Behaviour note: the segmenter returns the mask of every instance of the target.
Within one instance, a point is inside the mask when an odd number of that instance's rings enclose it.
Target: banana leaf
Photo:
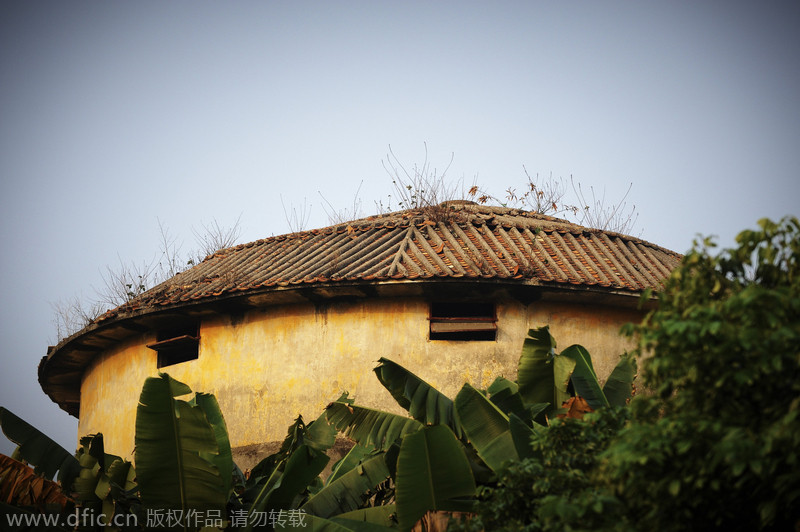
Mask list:
[[[635,360],[632,356],[625,354],[610,375],[603,388],[603,392],[608,401],[611,406],[625,406],[630,398],[632,393],[632,386],[636,373],[636,364]]]
[[[217,445],[217,453],[201,453],[201,457],[212,463],[216,466],[223,481],[223,489],[226,494],[230,495],[232,489],[233,479],[233,469],[234,467],[231,448],[227,427],[216,397],[212,394],[200,393],[195,394],[195,402],[202,410],[213,429]]]
[[[591,408],[595,410],[609,405],[608,401],[601,388],[589,353],[583,346],[577,345],[572,345],[560,353],[559,357],[569,357],[575,361],[575,365],[571,375],[571,380],[575,393],[585,399]]]
[[[524,340],[522,352],[519,363],[517,381],[520,393],[527,404],[544,403],[553,404],[555,394],[554,385],[553,362],[555,355],[556,342],[549,332],[549,326],[529,330],[528,337]]]
[[[331,518],[334,522],[341,523],[352,528],[354,530],[362,531],[362,528],[354,527],[352,523],[356,522],[373,525],[374,530],[384,530],[387,528],[396,528],[396,522],[392,517],[396,512],[396,504],[388,504],[386,505],[364,508],[340,514],[335,517]],[[373,530],[373,528],[363,528],[363,530]]]
[[[303,421],[302,416],[298,416],[288,428],[287,434],[279,450],[261,460],[252,470],[248,478],[238,482],[246,488],[240,497],[243,502],[251,504],[258,499],[266,504],[265,498],[280,481],[287,462],[293,454],[302,446],[315,451],[318,455],[324,455],[325,451],[331,447],[335,441],[336,430],[334,426],[329,425],[324,412],[317,420],[307,425]],[[322,488],[322,482],[313,477],[306,487],[312,494]],[[233,471],[238,479],[242,476],[240,471]]]
[[[463,432],[455,415],[453,401],[413,373],[402,366],[386,358],[381,358],[378,365],[374,371],[379,380],[395,399],[401,407],[407,410],[412,417],[424,425],[432,425],[441,424],[449,426],[458,438],[463,438]]]
[[[82,437],[80,441],[81,446],[76,455],[81,466],[81,471],[73,484],[74,498],[85,508],[91,508],[95,511],[110,515],[105,507],[114,507],[111,488],[112,481],[110,477],[113,471],[120,486],[126,486],[127,470],[124,478],[118,478],[120,474],[117,464],[124,463],[120,457],[105,453],[103,435],[99,433]],[[120,495],[119,488],[113,495]],[[128,489],[135,487],[133,483]]]
[[[298,416],[288,428],[286,437],[284,439],[279,450],[272,454],[267,456],[254,466],[246,482],[248,493],[255,491],[257,495],[263,488],[263,482],[273,477],[279,465],[285,462],[302,442],[302,435],[305,425],[303,421],[302,416]],[[277,480],[277,476],[272,480]]]
[[[248,487],[242,495],[241,499],[245,506],[249,509],[247,522],[250,523],[253,518],[266,507],[267,497],[272,489],[280,482],[282,475],[282,468],[284,468],[288,458],[278,462],[266,478],[261,478],[258,483]],[[252,524],[242,530],[246,531],[252,530]]]
[[[287,430],[287,434],[283,441],[279,450],[261,460],[253,469],[246,483],[248,487],[254,486],[270,476],[277,466],[286,460],[303,443],[318,451],[325,452],[334,445],[337,431],[336,427],[329,423],[326,413],[322,412],[318,419],[306,425],[301,415],[297,417]],[[347,399],[346,394],[341,397]]]
[[[517,454],[520,459],[530,458],[535,456],[531,443],[531,439],[537,431],[546,429],[535,422],[531,428],[524,420],[512,413],[509,416],[509,425],[513,443]]]
[[[399,454],[400,446],[400,442],[396,442],[396,443],[388,448],[385,452],[385,457],[386,463],[393,481],[396,479],[397,461]]]
[[[136,488],[135,477],[136,475],[131,463],[122,459],[116,459],[108,468],[105,474],[99,479],[95,489],[96,496],[101,499],[117,499],[122,497],[123,492],[129,491]]]
[[[383,452],[366,460],[328,484],[311,498],[300,508],[310,514],[325,518],[359,509],[368,497],[368,492],[390,477]]]
[[[326,482],[327,485],[341,476],[354,468],[368,456],[372,450],[359,444],[355,444],[347,454],[334,464],[332,468],[331,473]]]
[[[280,481],[268,498],[266,509],[287,509],[295,507],[293,502],[298,495],[302,495],[308,486],[318,477],[330,460],[325,453],[303,444],[294,451],[287,462]]]
[[[529,416],[529,411],[523,403],[522,396],[511,388],[502,388],[493,393],[489,387],[489,400],[506,415],[515,414],[522,419],[527,419]]]
[[[496,394],[502,390],[507,389],[513,394],[519,392],[519,387],[517,383],[501,376],[496,378],[487,390],[487,391],[490,396]]]
[[[286,462],[279,481],[273,488],[269,494],[265,508],[269,510],[274,509],[286,509],[295,507],[292,503],[297,496],[302,494],[306,489],[319,475],[324,469],[330,459],[326,454],[303,444],[295,450]]]
[[[481,393],[466,382],[456,397],[455,405],[460,422],[470,441],[483,461],[496,473],[502,469],[503,464],[509,460],[518,459],[509,423],[508,417],[495,405]]]
[[[571,397],[567,390],[569,381],[576,364],[575,359],[555,354],[556,341],[550,334],[548,325],[537,329],[531,329],[524,343],[518,369],[518,382],[521,396],[526,404],[548,403],[552,406],[543,412],[549,416],[566,401]]]
[[[328,421],[327,415],[324,411],[318,418],[306,426],[303,435],[303,443],[319,451],[324,452],[331,448],[335,444],[335,440],[337,432],[336,427]]]
[[[535,403],[537,404],[527,406],[527,417],[522,419],[529,419],[534,420],[538,417],[540,413],[545,411],[550,407],[550,403]],[[545,428],[540,424],[535,422],[532,424],[535,428],[537,425],[541,428]]]
[[[81,469],[78,476],[73,483],[73,488],[76,500],[82,503],[83,507],[93,503],[99,502],[100,498],[95,493],[98,482],[105,473],[103,468],[104,448],[102,434],[95,435],[85,436],[80,439],[81,448],[77,451],[77,456]]]
[[[4,407],[0,407],[0,427],[8,439],[18,445],[18,455],[33,466],[35,474],[51,479],[59,472],[58,480],[64,488],[69,489],[80,472],[80,466],[77,459],[73,455],[37,429],[20,418]]]
[[[146,379],[140,396],[136,419],[135,450],[136,475],[142,503],[145,508],[167,508],[185,511],[191,509],[224,509],[228,498],[225,481],[216,465],[202,456],[219,454],[216,435],[202,408],[174,398],[192,392],[188,386],[162,373],[159,377]]]
[[[464,511],[472,508],[476,488],[474,479],[463,446],[455,437],[450,429],[441,425],[426,426],[419,431],[406,435],[402,442],[398,459],[396,487],[396,506],[400,530],[410,530],[425,513],[430,510]]]
[[[420,430],[423,426],[419,421],[406,417],[386,412],[353,405],[346,402],[333,402],[326,408],[327,420],[346,436],[364,446],[374,448],[378,450],[385,450],[396,441],[409,433]]]

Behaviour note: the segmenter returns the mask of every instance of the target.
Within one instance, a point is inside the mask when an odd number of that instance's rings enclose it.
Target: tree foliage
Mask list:
[[[626,514],[643,529],[680,530],[719,528],[790,529],[800,524],[800,469],[796,451],[800,446],[800,224],[796,218],[787,218],[778,223],[761,219],[759,229],[743,231],[737,237],[738,247],[712,256],[713,243],[707,239],[698,243],[668,280],[658,308],[629,333],[639,335],[641,353],[652,351],[652,357],[645,361],[644,383],[655,390],[655,396],[635,402],[634,421],[607,452],[606,475],[615,494],[626,503]]]
[[[477,521],[460,525],[465,530],[608,530],[678,531],[689,530],[791,530],[800,528],[800,470],[797,451],[800,447],[800,234],[798,219],[788,218],[780,222],[759,221],[759,229],[744,231],[737,238],[738,247],[713,256],[713,243],[707,239],[697,244],[667,281],[657,307],[640,324],[627,327],[626,332],[638,338],[645,386],[653,393],[632,399],[629,423],[622,423],[628,415],[615,410],[598,411],[582,420],[557,420],[548,430],[532,435],[532,455],[508,468],[495,486],[484,491]]]

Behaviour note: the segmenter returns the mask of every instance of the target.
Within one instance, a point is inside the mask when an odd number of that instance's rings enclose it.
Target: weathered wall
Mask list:
[[[157,354],[145,346],[152,338],[138,335],[117,348],[96,357],[84,375],[81,388],[81,408],[78,429],[78,437],[99,432],[103,433],[105,451],[133,461],[133,437],[135,426],[135,414],[142,386],[146,377],[157,375]]]
[[[621,324],[639,318],[636,312],[605,307],[540,302],[525,306],[515,301],[498,301],[498,334],[496,342],[428,341],[428,304],[420,299],[375,300],[315,306],[311,304],[264,308],[235,318],[221,317],[201,323],[199,359],[162,369],[194,390],[215,393],[223,410],[234,447],[282,439],[287,427],[299,413],[308,421],[314,420],[328,403],[347,390],[360,404],[402,412],[371,372],[380,356],[387,357],[403,365],[453,398],[465,381],[485,388],[499,375],[515,378],[520,350],[528,329],[549,324],[560,350],[576,342],[585,346],[592,354],[599,377],[604,380],[628,345],[618,334]],[[81,390],[81,413],[79,435],[103,431],[107,451],[132,459],[136,406],[144,378],[157,375],[156,353],[144,346],[155,338],[144,334],[97,358],[85,374]]]

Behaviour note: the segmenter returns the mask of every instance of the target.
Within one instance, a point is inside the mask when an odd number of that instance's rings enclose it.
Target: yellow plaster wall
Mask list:
[[[136,408],[143,383],[147,376],[156,376],[157,354],[146,347],[147,338],[140,335],[126,342],[115,349],[104,353],[96,357],[85,373],[81,388],[81,405],[78,432],[79,437],[89,434],[103,433],[105,450],[129,460],[133,460],[133,439]]]
[[[215,394],[224,413],[233,447],[283,439],[287,427],[299,413],[309,422],[317,417],[328,403],[347,390],[360,404],[402,412],[371,372],[381,356],[402,364],[452,398],[466,381],[485,388],[500,374],[514,379],[522,343],[529,328],[549,324],[561,350],[574,343],[583,344],[592,354],[599,377],[604,380],[628,345],[617,333],[622,324],[640,317],[634,312],[569,304],[535,303],[527,307],[515,301],[498,302],[498,336],[496,342],[428,341],[428,303],[419,299],[373,300],[317,306],[311,304],[264,308],[233,319],[224,316],[202,322],[199,359],[161,369],[196,390]],[[107,452],[132,457],[136,406],[144,377],[157,375],[155,352],[144,346],[153,338],[143,336],[97,358],[86,373],[82,384],[79,435],[103,431]]]

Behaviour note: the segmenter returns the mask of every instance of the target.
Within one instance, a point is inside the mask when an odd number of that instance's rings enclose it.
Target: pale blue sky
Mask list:
[[[729,246],[735,234],[765,216],[798,215],[800,140],[800,9],[791,2],[162,2],[10,1],[0,4],[0,203],[1,210],[0,402],[74,449],[76,424],[39,390],[35,368],[55,336],[50,303],[80,294],[92,296],[106,265],[153,258],[158,250],[158,219],[191,248],[193,229],[214,219],[228,225],[241,216],[242,242],[288,231],[280,199],[290,204],[312,203],[310,227],[327,225],[318,191],[337,207],[347,208],[360,182],[365,214],[391,190],[381,163],[389,146],[408,164],[421,161],[427,143],[431,161],[440,168],[455,154],[449,176],[476,182],[496,193],[524,182],[523,164],[532,173],[570,177],[619,197],[632,181],[631,199],[640,213],[635,234],[678,252],[686,251],[697,233],[718,235]],[[0,437],[0,453],[13,447]]]

